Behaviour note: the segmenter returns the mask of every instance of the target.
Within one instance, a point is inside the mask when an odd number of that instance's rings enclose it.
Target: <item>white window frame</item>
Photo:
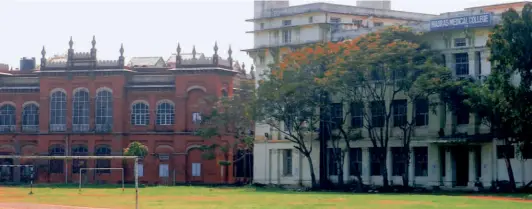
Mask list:
[[[9,104],[5,104],[0,107],[0,126],[15,126],[16,124],[16,107],[13,105]]]
[[[201,163],[193,163],[191,164],[192,170],[191,172],[192,176],[193,177],[200,177],[201,175]]]
[[[57,91],[53,93],[52,94],[50,100],[50,131],[55,132],[67,131],[66,130],[66,126],[67,100],[67,96],[65,92],[61,91]]]
[[[284,149],[283,151],[282,149],[283,165],[283,176],[292,176],[293,174],[293,154],[291,149]]]
[[[149,105],[143,102],[137,102],[132,105],[131,112],[131,123],[132,125],[141,126],[145,126],[149,125],[150,117]]]
[[[72,123],[74,131],[79,132],[85,132],[89,131],[90,105],[90,95],[88,91],[84,90],[81,90],[74,93],[73,101],[72,106]]]
[[[174,125],[175,123],[175,106],[171,103],[167,102],[163,102],[157,105],[156,122],[157,125]]]
[[[169,177],[169,164],[159,164],[159,177],[165,178]]]
[[[287,43],[291,43],[292,31],[291,29],[284,29],[286,30],[282,30],[282,43],[287,44]]]
[[[143,177],[144,169],[143,165],[140,161],[137,165],[137,171],[138,177]]]
[[[113,96],[112,92],[106,90],[100,91],[99,91],[96,96],[95,113],[95,122],[97,129],[101,129],[97,127],[109,126],[114,123],[113,122]],[[102,129],[102,130],[106,128],[107,127],[103,128]]]
[[[31,104],[28,104],[23,107],[22,118],[22,125],[25,126],[38,126],[39,124],[39,106],[35,104],[29,103]]]
[[[198,124],[201,123],[202,119],[201,113],[199,112],[193,112],[192,115],[192,121],[194,124]]]

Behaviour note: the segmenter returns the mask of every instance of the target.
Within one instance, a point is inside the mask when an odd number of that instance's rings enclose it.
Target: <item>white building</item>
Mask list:
[[[441,51],[447,66],[458,76],[471,76],[478,78],[490,74],[489,50],[486,46],[489,31],[500,19],[500,14],[509,8],[522,9],[524,2],[469,8],[463,11],[442,14],[438,16],[395,11],[388,9],[371,9],[351,6],[320,3],[288,7],[288,2],[270,2],[260,1],[255,3],[254,33],[255,41],[254,49],[246,50],[254,58],[258,76],[267,69],[266,65],[274,62],[274,57],[281,56],[297,46],[326,41],[336,41],[353,38],[393,24],[408,25],[425,34],[421,37],[432,45],[433,49]],[[494,140],[489,136],[487,127],[477,125],[476,116],[463,111],[456,114],[446,111],[443,107],[435,114],[427,110],[425,118],[426,124],[417,128],[412,142],[411,159],[409,170],[411,185],[473,188],[476,181],[482,182],[484,186],[490,186],[493,181],[508,179],[505,163],[499,154],[503,147],[502,143]],[[293,148],[293,144],[284,140],[280,133],[265,125],[257,124],[256,129],[256,139],[254,155],[254,182],[268,184],[310,184],[309,166],[307,160]],[[396,156],[396,147],[401,147],[401,141],[390,140],[387,162],[371,161],[372,144],[368,139],[350,143],[351,150],[344,160],[344,179],[350,180],[355,178],[355,173],[359,171],[365,184],[376,185],[383,183],[377,163],[385,163],[388,169],[388,176],[391,184],[402,185],[400,172],[401,163]],[[522,159],[530,156],[514,155],[511,161],[518,187],[532,181],[532,160]],[[317,179],[319,172],[319,146],[316,141],[312,159]],[[412,108],[408,108],[406,115],[410,118]],[[467,146],[460,144],[465,140],[471,141]],[[332,174],[329,178],[333,181],[338,179]],[[440,129],[446,136],[439,138]],[[390,4],[375,4],[388,6]],[[392,130],[393,135],[398,130]]]

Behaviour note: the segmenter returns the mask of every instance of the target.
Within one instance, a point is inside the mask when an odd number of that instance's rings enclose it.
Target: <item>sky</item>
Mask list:
[[[150,56],[161,56],[166,58],[176,51],[177,42],[181,43],[182,53],[191,53],[194,45],[197,52],[203,52],[207,56],[212,56],[214,41],[218,43],[220,56],[227,57],[227,50],[230,44],[233,50],[233,58],[241,62],[245,62],[248,69],[252,61],[245,52],[239,50],[253,48],[253,35],[244,32],[252,30],[253,24],[244,20],[253,18],[253,0],[89,0],[0,0],[0,63],[6,63],[18,69],[20,57],[36,57],[39,64],[41,48],[45,45],[48,56],[65,53],[68,48],[69,37],[73,37],[75,51],[86,52],[90,51],[92,36],[96,37],[99,59],[118,59],[120,44],[124,43],[125,57]],[[392,9],[396,10],[435,14],[461,10],[470,7],[508,2],[514,2],[520,0],[392,0]],[[340,4],[355,5],[356,0],[290,0],[290,6],[318,2],[327,2]]]

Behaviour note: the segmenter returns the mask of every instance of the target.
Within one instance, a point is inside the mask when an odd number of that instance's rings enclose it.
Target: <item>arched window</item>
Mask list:
[[[89,131],[89,108],[90,110],[89,101],[89,92],[85,90],[79,90],[81,91],[77,91],[74,95],[73,102],[73,111],[72,115],[73,123],[73,127],[72,127],[74,132],[85,132]]]
[[[22,128],[24,132],[36,132],[38,131],[39,121],[39,107],[35,104],[28,104],[23,107],[22,118]]]
[[[95,154],[97,156],[111,156],[111,150],[110,146],[106,145],[97,145],[95,151],[96,149]],[[110,168],[111,166],[111,160],[105,159],[97,159],[96,162],[96,168]],[[106,170],[96,170],[97,173],[110,173],[110,170]]]
[[[137,102],[139,103],[135,103],[132,107],[131,118],[131,124],[134,125],[148,125],[149,123],[150,118],[149,117],[149,106],[146,104],[141,102]]]
[[[59,160],[55,159],[54,160],[50,160],[49,167],[49,173],[63,173],[64,169],[64,165],[63,160]],[[63,156],[65,155],[65,151],[62,145],[53,145],[49,147],[49,155],[52,156]]]
[[[66,95],[64,92],[60,91],[56,91],[51,95],[50,104],[50,131],[55,132],[59,132],[66,131],[66,113],[67,109],[66,106],[67,102],[66,99]]]
[[[87,146],[83,145],[76,145],[72,146],[72,156],[86,156],[88,155],[88,151]],[[79,173],[81,168],[85,168],[87,167],[86,160],[84,160],[76,159],[72,161],[72,173]],[[86,172],[85,170],[84,173]]]
[[[175,120],[175,110],[174,105],[168,102],[163,102],[157,105],[157,125],[173,125]]]
[[[10,104],[5,104],[0,107],[0,132],[4,132],[4,133],[8,132],[13,132],[15,131],[16,121],[16,110],[14,106]]]
[[[105,90],[98,92],[96,96],[96,112],[95,117],[96,123],[96,131],[101,132],[108,132],[112,131],[113,117],[113,96],[111,92],[106,90]]]

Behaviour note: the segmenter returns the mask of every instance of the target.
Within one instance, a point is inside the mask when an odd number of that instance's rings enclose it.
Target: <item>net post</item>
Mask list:
[[[123,168],[121,169],[122,173],[122,191],[123,193],[125,188],[124,183],[124,177],[125,177],[124,173],[124,169]]]
[[[139,209],[138,198],[138,167],[138,157],[136,157],[134,161],[134,170],[135,186],[135,209]]]
[[[81,184],[82,176],[82,172],[84,169],[85,168],[80,168],[79,179],[79,191],[77,192],[81,193]]]

